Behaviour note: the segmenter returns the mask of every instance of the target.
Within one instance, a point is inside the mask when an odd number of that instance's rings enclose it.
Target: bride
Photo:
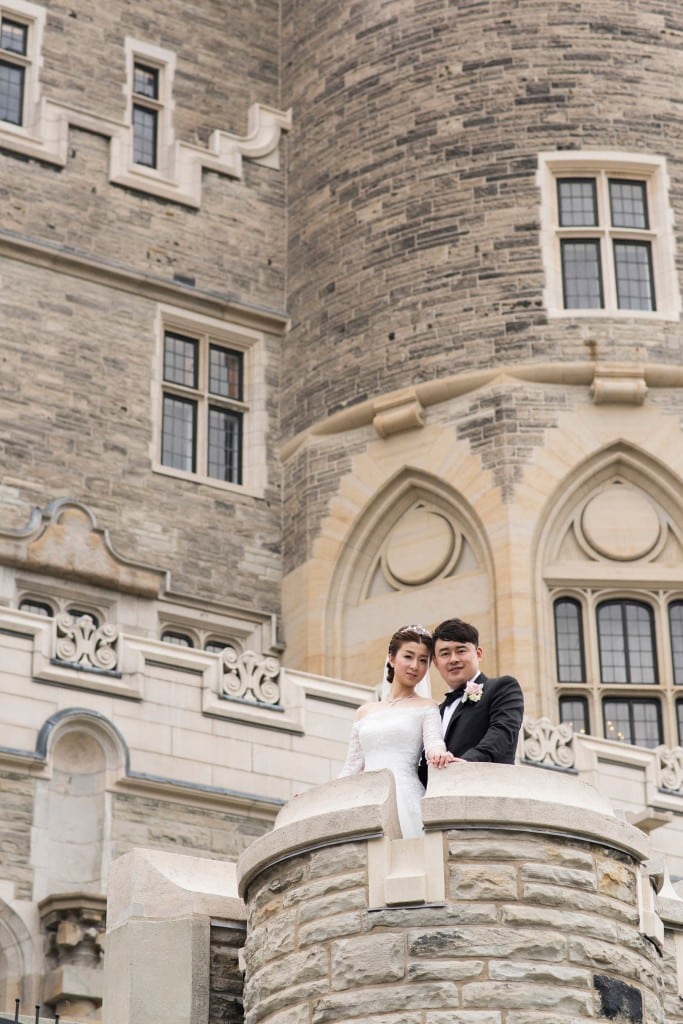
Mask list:
[[[398,814],[403,838],[420,836],[423,831],[420,802],[425,790],[417,775],[417,766],[424,748],[427,760],[441,765],[447,752],[442,738],[440,717],[436,702],[420,694],[429,693],[428,671],[433,652],[432,634],[421,625],[401,627],[391,638],[388,649],[383,700],[363,704],[356,713],[347,755],[340,777],[370,770],[390,769],[395,777]]]

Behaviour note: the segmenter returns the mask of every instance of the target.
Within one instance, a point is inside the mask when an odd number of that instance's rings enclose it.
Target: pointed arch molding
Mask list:
[[[22,1005],[26,1005],[33,1001],[33,984],[43,967],[40,949],[41,936],[33,937],[24,921],[10,904],[0,897],[0,1008],[9,1010],[17,998],[21,1000]]]
[[[683,511],[680,500],[682,480],[663,460],[620,438],[583,459],[563,478],[558,480],[540,515],[532,549],[536,618],[535,628],[539,711],[557,722],[559,695],[580,696],[588,701],[591,728],[599,730],[602,717],[598,641],[594,617],[598,603],[603,599],[624,597],[646,600],[661,623],[666,615],[668,596],[683,597]],[[586,685],[557,683],[553,602],[560,595],[577,601],[581,609]],[[675,737],[672,687],[662,686],[662,711],[666,718],[665,735]],[[586,523],[586,511],[595,512],[599,530],[593,531],[593,523]],[[615,484],[621,484],[627,499],[621,504]],[[644,523],[636,520],[639,511],[644,513]],[[665,645],[659,639],[657,645],[662,655]]]
[[[573,519],[590,498],[612,483],[620,482],[648,497],[657,507],[663,518],[663,524],[675,533],[679,540],[683,537],[683,517],[680,498],[683,482],[664,462],[625,440],[619,440],[595,453],[575,467],[557,487],[547,503],[545,514],[541,517],[535,548],[537,552],[537,579],[539,583],[555,571],[560,572],[560,547]],[[588,564],[591,560],[587,554],[584,561]]]
[[[357,607],[363,603],[373,569],[379,564],[385,543],[394,529],[409,512],[422,505],[452,525],[472,551],[479,570],[486,576],[489,587],[493,587],[493,559],[482,523],[472,508],[459,492],[437,477],[413,467],[403,467],[383,485],[364,507],[358,509],[354,522],[343,544],[330,581],[325,614],[325,649],[327,653],[326,671],[333,675],[342,675],[343,651],[345,636],[344,621],[349,609]],[[418,580],[413,588],[416,595],[423,595],[430,580]],[[452,567],[455,560],[445,552],[442,559],[444,571]],[[437,578],[449,574],[436,571]],[[459,542],[457,538],[453,541],[456,548]]]

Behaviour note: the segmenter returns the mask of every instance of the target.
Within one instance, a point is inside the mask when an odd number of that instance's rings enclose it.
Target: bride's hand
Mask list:
[[[442,768],[451,763],[463,760],[460,758],[456,758],[449,750],[444,752],[435,754],[427,758],[428,764],[438,768]]]

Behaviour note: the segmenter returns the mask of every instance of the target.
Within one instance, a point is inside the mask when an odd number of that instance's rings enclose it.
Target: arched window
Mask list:
[[[683,738],[683,510],[674,496],[680,493],[680,479],[622,440],[588,459],[562,482],[557,491],[539,543],[539,568],[549,596],[541,611],[540,658],[546,672],[555,675],[555,703],[561,721],[613,741],[651,748],[661,744],[673,749]],[[549,631],[553,634],[554,649],[544,642]]]
[[[187,634],[171,631],[164,631],[161,636],[162,642],[190,648],[194,647],[194,640]]]
[[[44,601],[35,600],[31,598],[25,598],[19,604],[19,610],[41,616],[50,618],[54,616],[54,611],[51,605]]]
[[[554,604],[557,671],[558,682],[569,683],[585,682],[586,677],[581,606],[577,600],[570,598],[559,598]]]

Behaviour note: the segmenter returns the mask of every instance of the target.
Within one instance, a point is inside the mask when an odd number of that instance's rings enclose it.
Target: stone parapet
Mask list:
[[[457,1019],[460,1024],[547,1024],[568,1020],[580,1024],[602,1017],[638,1021],[662,1021],[662,965],[656,943],[642,933],[642,892],[650,889],[648,870],[649,839],[617,816],[596,790],[574,778],[521,766],[457,765],[432,775],[424,802],[425,840],[403,840],[380,828],[381,819],[391,822],[392,787],[384,772],[368,773],[323,786],[283,809],[271,834],[256,840],[238,863],[238,883],[247,906],[244,1003],[246,1024],[396,1021],[441,1024]],[[354,832],[354,799],[362,809]]]

